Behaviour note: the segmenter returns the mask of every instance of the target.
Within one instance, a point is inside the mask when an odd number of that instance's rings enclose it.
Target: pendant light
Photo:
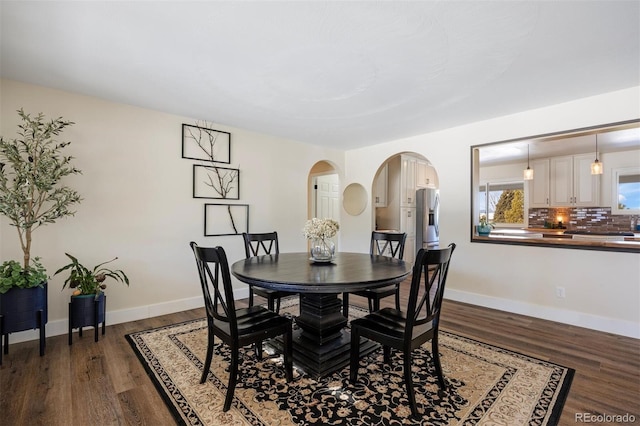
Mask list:
[[[529,161],[529,144],[527,147],[527,169],[525,169],[523,173],[524,177],[524,180],[533,180],[534,170],[530,168]]]
[[[598,160],[598,137],[597,132],[595,136],[596,140],[596,150],[595,154],[596,156],[595,160],[591,165],[591,174],[594,175],[598,175],[603,174],[603,163]]]

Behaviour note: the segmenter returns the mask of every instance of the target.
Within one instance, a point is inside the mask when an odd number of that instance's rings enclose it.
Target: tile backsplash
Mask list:
[[[529,227],[539,228],[543,228],[546,222],[557,224],[560,217],[564,225],[567,229],[576,230],[585,230],[601,232],[622,231],[631,231],[638,222],[638,216],[630,215],[612,215],[611,208],[605,207],[577,207],[573,208],[535,208],[529,209],[528,217],[529,219]]]

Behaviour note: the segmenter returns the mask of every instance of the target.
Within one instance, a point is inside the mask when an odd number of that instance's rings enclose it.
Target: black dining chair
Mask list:
[[[291,381],[293,376],[292,363],[292,320],[260,306],[239,309],[235,308],[232,283],[225,251],[222,247],[200,247],[194,242],[189,243],[195,256],[203,294],[207,318],[208,332],[207,352],[200,383],[204,383],[209,373],[214,347],[214,337],[216,336],[229,346],[231,351],[231,361],[229,371],[229,379],[223,411],[228,411],[232,401],[237,380],[240,348],[246,346],[254,344],[261,346],[262,342],[267,339],[283,336],[284,367],[287,381]]]
[[[438,339],[439,321],[445,285],[448,273],[451,257],[456,245],[452,242],[447,248],[430,250],[420,249],[416,255],[407,307],[405,311],[389,308],[385,308],[351,321],[350,383],[356,384],[360,358],[359,350],[361,338],[366,338],[380,343],[383,347],[385,363],[391,364],[391,347],[403,352],[403,367],[408,399],[413,417],[418,417],[418,413],[411,374],[412,352],[426,342],[431,340],[431,352],[440,388],[444,391],[446,387],[439,358]],[[423,284],[424,290],[420,291]]]
[[[406,233],[397,233],[373,231],[371,235],[370,248],[370,254],[375,255],[382,255],[399,259],[403,258],[406,239]],[[395,303],[396,309],[400,310],[400,303],[399,298],[400,288],[399,284],[353,292],[352,294],[363,297],[368,298],[368,307],[370,313],[380,309],[380,301],[384,298],[391,296],[395,296]],[[343,293],[343,315],[348,319],[349,299],[349,293]]]
[[[245,249],[246,258],[262,255],[275,254],[279,254],[279,245],[277,232],[270,232],[266,233],[242,233]],[[295,293],[257,287],[249,284],[249,306],[254,306],[254,295],[260,296],[266,299],[268,308],[278,314],[280,310],[281,298],[294,295]]]

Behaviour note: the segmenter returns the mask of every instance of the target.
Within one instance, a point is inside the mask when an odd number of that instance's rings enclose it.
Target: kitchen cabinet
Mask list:
[[[385,164],[376,176],[374,180],[374,207],[387,207],[388,177],[388,164]]]
[[[415,260],[415,251],[416,217],[416,207],[401,207],[400,224],[400,231],[407,233],[403,258],[405,261],[412,262]]]
[[[590,169],[590,165],[594,158],[594,154],[585,154],[583,155],[554,157],[550,159],[550,207],[581,206],[596,207],[600,205],[599,196],[599,191],[600,175],[591,175]]]
[[[401,196],[400,203],[401,207],[415,207],[416,179],[416,174],[417,158],[415,157],[405,155],[401,155]]]
[[[418,159],[416,163],[416,188],[438,188],[438,183],[435,168],[425,161]]]
[[[529,207],[531,208],[548,207],[550,203],[550,197],[549,193],[550,185],[549,159],[540,159],[531,161],[531,167],[534,171],[534,175],[532,180],[528,181],[529,188]]]

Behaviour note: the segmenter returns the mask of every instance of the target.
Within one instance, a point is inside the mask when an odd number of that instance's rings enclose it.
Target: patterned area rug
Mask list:
[[[574,370],[442,331],[440,335],[441,362],[448,387],[447,393],[440,392],[431,361],[430,343],[414,352],[413,370],[414,384],[419,412],[424,414],[420,422],[411,419],[403,378],[401,354],[394,351],[393,365],[383,364],[382,349],[371,354],[361,361],[357,385],[349,384],[349,367],[319,380],[312,379],[294,367],[294,381],[287,384],[282,367],[282,357],[256,359],[252,348],[245,348],[241,353],[240,374],[231,409],[225,414],[222,410],[228,380],[229,352],[226,346],[217,343],[208,382],[199,384],[206,350],[206,318],[130,334],[127,338],[180,425],[200,425],[482,425],[557,425],[573,376]],[[283,301],[282,313],[297,315],[298,304],[294,301]],[[352,306],[350,312],[351,318],[367,314],[363,309]]]

